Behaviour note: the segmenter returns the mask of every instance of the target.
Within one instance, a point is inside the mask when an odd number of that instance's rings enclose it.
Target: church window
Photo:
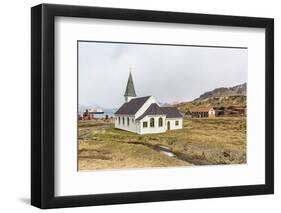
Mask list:
[[[130,121],[129,116],[127,119],[127,124],[129,127]]]
[[[159,123],[159,127],[162,127],[163,125],[163,118],[160,117],[158,123]]]
[[[125,118],[123,116],[122,120],[122,124],[125,125]]]
[[[120,117],[118,117],[118,122],[120,126]]]
[[[150,127],[154,127],[154,118],[150,118]]]
[[[177,126],[179,125],[179,121],[177,119],[175,122],[176,127]]]
[[[148,122],[144,121],[146,122],[143,122],[143,128],[147,128],[148,126]]]

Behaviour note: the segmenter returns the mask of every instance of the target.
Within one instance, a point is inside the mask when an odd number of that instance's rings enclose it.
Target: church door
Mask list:
[[[168,121],[167,124],[167,129],[170,130],[170,121]]]

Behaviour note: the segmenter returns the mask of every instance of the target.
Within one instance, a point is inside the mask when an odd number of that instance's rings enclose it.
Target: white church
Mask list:
[[[136,96],[135,90],[131,73],[130,72],[125,93],[125,102],[115,113],[115,128],[124,130],[132,132],[139,134],[145,134],[162,133],[171,130],[182,129],[183,125],[183,118],[182,114],[178,111],[176,107],[161,107],[157,101],[153,96],[137,97]]]

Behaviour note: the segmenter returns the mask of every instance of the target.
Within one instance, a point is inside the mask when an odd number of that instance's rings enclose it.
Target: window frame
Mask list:
[[[164,118],[160,117],[158,119],[158,127],[163,127],[163,119]],[[161,122],[160,123],[160,121],[161,121]],[[161,124],[161,125],[160,126],[160,124]]]
[[[144,128],[148,128],[148,122],[147,121],[143,121],[142,124],[143,129]],[[145,125],[146,123],[146,127]]]
[[[149,122],[150,127],[154,128],[155,126],[155,118],[151,118],[150,117]],[[153,121],[153,122],[152,123],[152,121]]]

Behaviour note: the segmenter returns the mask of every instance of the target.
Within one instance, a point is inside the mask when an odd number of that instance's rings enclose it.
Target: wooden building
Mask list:
[[[207,117],[212,118],[210,117],[214,117],[216,116],[216,112],[214,108],[212,107],[205,107],[203,108],[194,108],[190,110],[191,117],[200,118]]]
[[[92,116],[94,115],[90,113],[88,109],[85,109],[87,110],[83,113],[82,120],[91,120],[95,117]]]

